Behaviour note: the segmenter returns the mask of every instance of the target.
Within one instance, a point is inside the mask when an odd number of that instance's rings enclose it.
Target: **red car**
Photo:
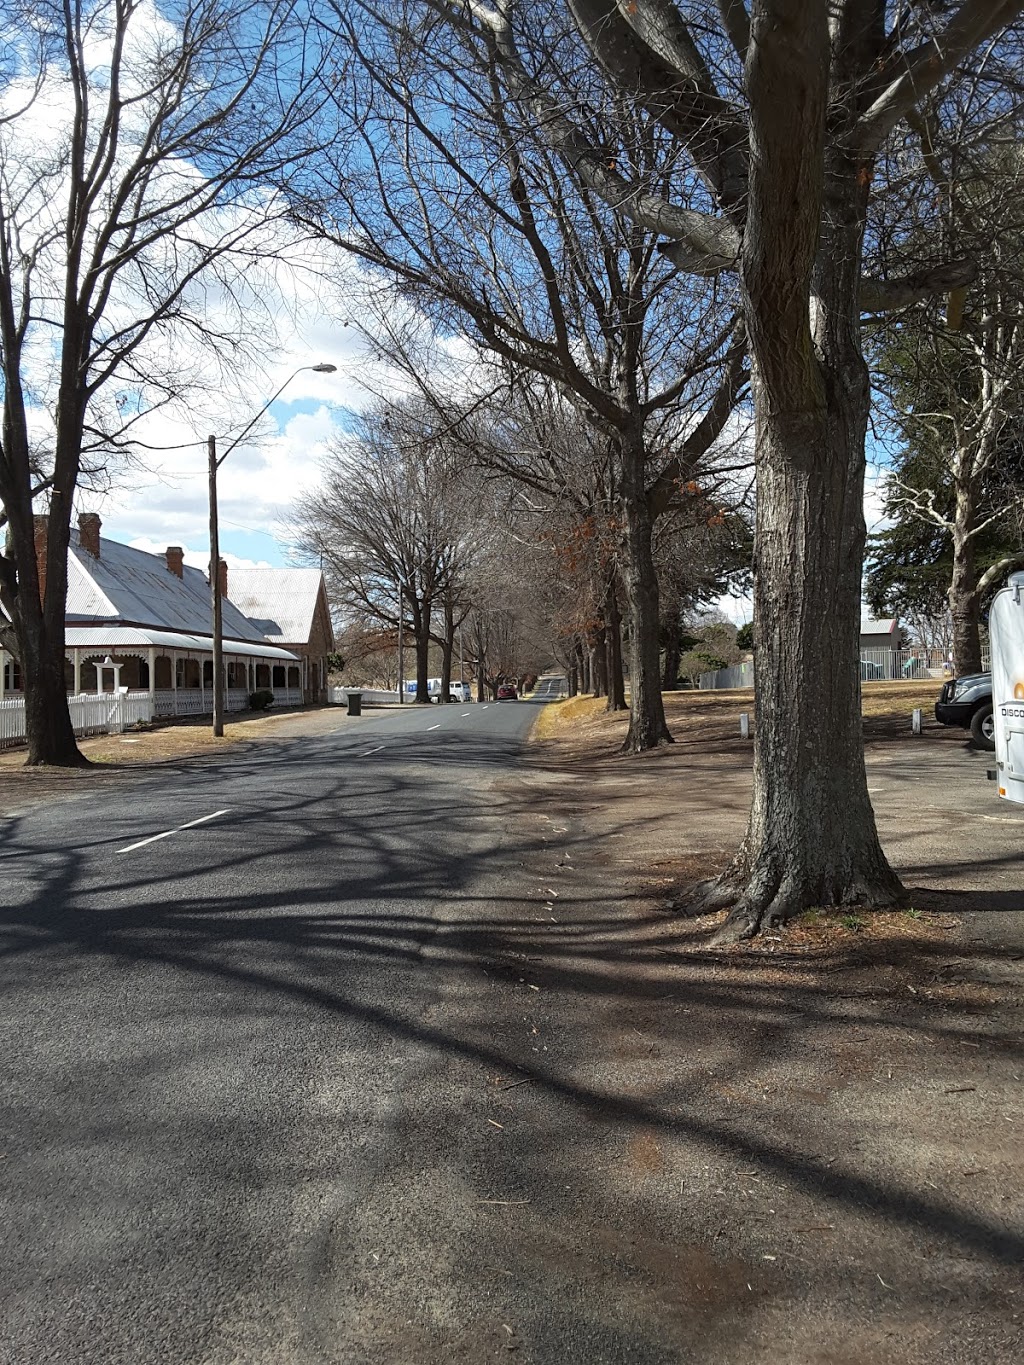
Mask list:
[[[497,700],[514,700],[518,698],[517,688],[510,684],[503,684],[498,687],[497,692]]]

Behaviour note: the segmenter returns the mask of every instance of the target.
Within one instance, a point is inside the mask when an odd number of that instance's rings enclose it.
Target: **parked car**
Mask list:
[[[935,706],[935,717],[941,724],[969,729],[973,741],[978,748],[993,751],[995,747],[991,672],[952,678],[944,683]]]
[[[518,699],[518,693],[516,687],[510,684],[501,684],[497,690],[497,701]]]

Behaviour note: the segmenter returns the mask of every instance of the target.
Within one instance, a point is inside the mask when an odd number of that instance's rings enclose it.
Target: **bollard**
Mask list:
[[[916,736],[920,736],[922,732],[922,709],[916,707],[912,712],[912,734]]]
[[[750,735],[749,713],[740,713],[740,735],[743,740],[749,739]]]

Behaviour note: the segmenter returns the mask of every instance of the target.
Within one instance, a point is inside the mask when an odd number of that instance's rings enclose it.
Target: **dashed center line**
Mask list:
[[[224,808],[174,828],[146,838],[116,851],[120,854],[130,852],[152,843],[169,837],[175,833],[188,829],[213,819],[228,812],[232,808]]]
[[[387,746],[382,745],[363,752],[362,756],[368,756],[380,751]]]
[[[472,713],[468,711],[466,712],[460,713],[462,717],[468,716]]]
[[[440,723],[427,727],[428,732],[441,728]]]

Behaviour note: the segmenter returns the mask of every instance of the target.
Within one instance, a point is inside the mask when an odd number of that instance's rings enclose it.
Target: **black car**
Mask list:
[[[968,729],[977,747],[988,750],[995,749],[991,672],[987,672],[950,679],[944,683],[935,706],[935,717],[941,724]]]

